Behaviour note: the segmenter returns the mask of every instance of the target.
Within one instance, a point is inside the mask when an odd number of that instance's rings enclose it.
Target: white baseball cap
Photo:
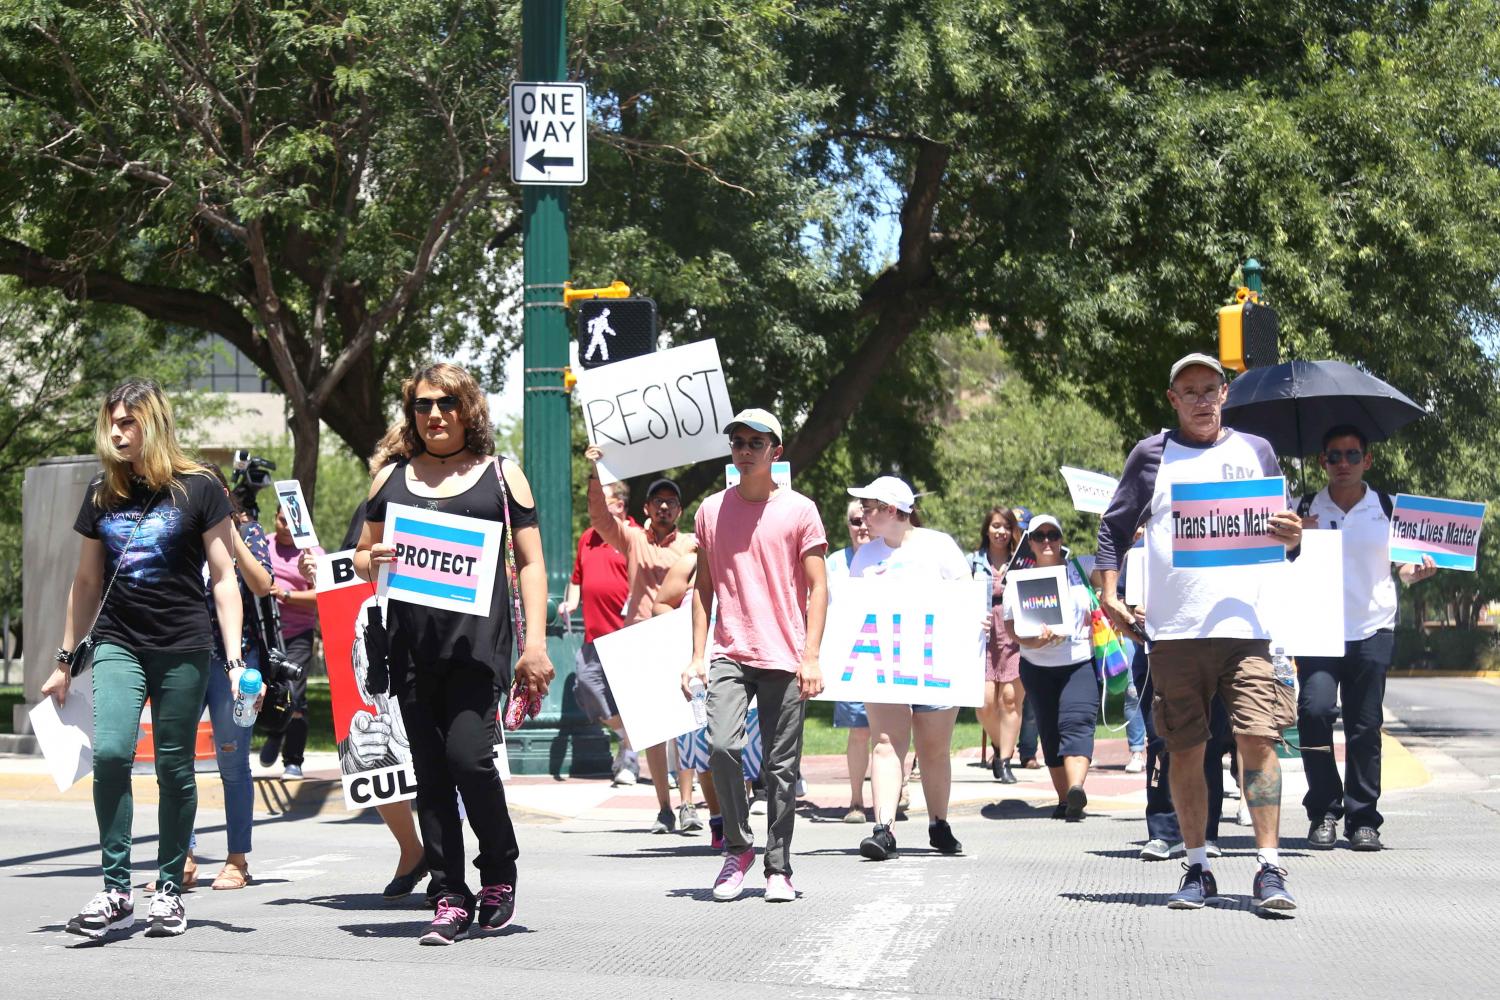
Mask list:
[[[907,483],[895,476],[880,476],[865,487],[848,488],[847,492],[850,496],[858,499],[879,501],[895,508],[904,513],[911,513],[915,503],[915,494]]]
[[[731,433],[734,426],[743,425],[751,429],[773,435],[779,443],[784,439],[781,426],[776,417],[767,410],[759,408],[748,408],[740,411],[724,426],[723,433],[727,434]]]
[[[1060,523],[1054,516],[1046,514],[1032,516],[1027,529],[1028,534],[1033,533],[1043,526],[1049,525],[1057,529],[1060,535],[1064,532]]]
[[[1197,365],[1208,367],[1218,373],[1223,379],[1225,372],[1218,359],[1203,353],[1190,353],[1176,361],[1171,368],[1169,378],[1170,386],[1184,369]]]

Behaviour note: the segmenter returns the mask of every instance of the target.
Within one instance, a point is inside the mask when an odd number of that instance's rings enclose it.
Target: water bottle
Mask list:
[[[1274,676],[1277,681],[1289,687],[1295,687],[1296,681],[1296,674],[1292,661],[1287,656],[1283,647],[1277,645],[1273,650],[1271,662],[1272,662]]]
[[[232,689],[235,693],[232,712],[235,723],[241,727],[248,728],[253,726],[258,715],[256,703],[263,686],[262,676],[258,670],[252,667],[231,672],[230,678]]]
[[[695,678],[689,683],[689,692],[691,696],[691,704],[696,728],[701,729],[707,725],[706,693],[706,687],[701,679]]]

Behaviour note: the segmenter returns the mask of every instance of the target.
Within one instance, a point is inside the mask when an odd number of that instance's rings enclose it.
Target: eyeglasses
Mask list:
[[[1342,451],[1336,450],[1330,450],[1323,455],[1324,461],[1329,465],[1338,465],[1341,461],[1351,465],[1359,464],[1364,459],[1364,452],[1360,449],[1347,449]]]
[[[1031,537],[1039,542],[1046,543],[1052,543],[1059,542],[1062,537],[1060,533],[1054,530],[1043,530],[1032,533]]]
[[[861,517],[851,517],[847,520],[850,527],[862,527],[864,524],[864,519]]]
[[[1177,390],[1172,390],[1187,406],[1197,406],[1205,404],[1214,404],[1218,402],[1223,384],[1203,393]]]
[[[430,414],[435,406],[443,413],[451,413],[459,407],[460,401],[456,396],[446,395],[436,399],[424,397],[418,397],[413,402],[413,408],[416,413]]]
[[[730,442],[732,450],[747,450],[758,453],[767,449],[772,444],[768,438],[759,438],[747,439],[739,437],[731,437]]]
[[[648,506],[652,506],[671,507],[680,506],[680,502],[676,497],[670,496],[657,496],[648,498],[646,502]]]

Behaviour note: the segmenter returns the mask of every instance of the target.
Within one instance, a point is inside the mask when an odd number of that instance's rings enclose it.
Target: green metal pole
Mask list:
[[[1262,282],[1262,265],[1254,258],[1250,258],[1245,261],[1242,270],[1246,286],[1250,291],[1259,295],[1263,293]]]
[[[568,194],[567,187],[528,185],[523,187],[523,257],[524,467],[536,498],[549,591],[548,618],[550,623],[568,584],[573,557],[570,413],[563,372],[569,361],[569,322],[563,303],[563,283],[569,275]],[[509,757],[515,773],[600,774],[608,772],[609,744],[601,729],[584,719],[572,697],[572,677],[581,636],[549,624],[547,648],[558,674],[538,716],[509,738]],[[560,82],[566,77],[566,5],[564,0],[523,0],[522,79],[528,82]]]

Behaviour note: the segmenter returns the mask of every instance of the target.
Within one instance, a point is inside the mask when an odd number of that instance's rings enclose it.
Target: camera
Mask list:
[[[256,497],[260,489],[271,486],[274,482],[271,473],[277,467],[272,460],[252,455],[247,449],[239,449],[234,453],[231,491],[244,511],[254,519],[259,520],[259,510]]]

